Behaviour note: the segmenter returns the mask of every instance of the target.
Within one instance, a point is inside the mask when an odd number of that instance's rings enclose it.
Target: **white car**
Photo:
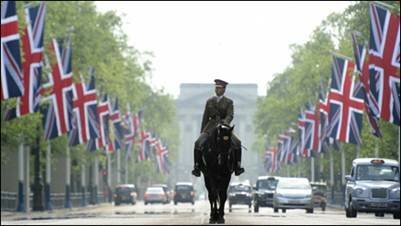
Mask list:
[[[144,204],[146,205],[149,203],[162,203],[164,204],[168,203],[168,199],[165,192],[162,187],[148,187],[144,195]]]
[[[287,209],[305,209],[307,213],[313,213],[313,208],[312,189],[309,180],[306,178],[289,178],[284,177],[279,180],[274,194],[273,203],[274,212],[278,212],[278,209],[282,209],[282,212],[285,213]]]

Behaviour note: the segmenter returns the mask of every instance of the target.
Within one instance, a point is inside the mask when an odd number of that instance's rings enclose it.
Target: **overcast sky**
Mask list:
[[[258,95],[266,95],[266,84],[272,79],[272,75],[283,71],[291,62],[290,44],[303,44],[309,39],[314,29],[330,14],[334,12],[341,12],[351,3],[347,2],[205,2],[96,2],[98,10],[102,12],[114,9],[123,19],[123,29],[129,38],[129,43],[141,52],[152,51],[155,57],[150,58],[153,64],[152,78],[149,82],[154,89],[164,88],[165,92],[177,97],[179,93],[179,84],[184,83],[213,83],[214,78],[219,78],[231,83],[256,83],[258,87]]]

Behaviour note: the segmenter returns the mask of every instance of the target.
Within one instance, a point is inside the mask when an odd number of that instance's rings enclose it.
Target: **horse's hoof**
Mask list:
[[[215,224],[217,221],[215,219],[211,218],[209,220],[209,224]]]
[[[225,219],[223,218],[221,218],[217,220],[217,223],[220,224],[224,224],[225,223]]]

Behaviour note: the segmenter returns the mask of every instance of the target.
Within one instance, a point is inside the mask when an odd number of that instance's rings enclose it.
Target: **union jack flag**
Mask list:
[[[71,60],[71,52],[70,43],[69,41],[65,48],[61,50],[56,40],[54,38],[52,47],[55,53],[56,59],[57,62],[52,66],[52,75],[49,79],[51,88],[50,104],[49,109],[45,110],[46,114],[45,121],[45,139],[51,139],[55,137],[53,136],[60,136],[68,132],[72,127],[73,105],[73,100],[74,96],[72,79]],[[57,135],[52,130],[57,127]],[[51,124],[55,122],[55,126]]]
[[[320,116],[319,103],[317,103],[315,108],[311,107],[305,111],[306,121],[307,124],[310,124],[311,128],[311,140],[310,144],[311,144],[308,148],[315,151],[315,152],[320,153],[321,149],[321,144],[320,139],[321,135],[320,122]]]
[[[284,141],[285,153],[285,163],[292,163],[293,158],[292,145],[294,138],[292,136],[296,131],[291,127],[289,127],[285,133],[287,136],[286,140]]]
[[[9,110],[6,116],[6,120],[10,120],[31,113],[37,112],[39,108],[41,81],[42,64],[43,56],[43,46],[44,26],[46,7],[45,3],[41,2],[39,6],[33,7],[28,7],[25,9],[27,26],[24,35],[22,36],[24,57],[23,68],[23,72],[24,94],[17,99],[17,107]]]
[[[299,154],[300,152],[300,148],[299,141],[295,140],[297,139],[292,139],[291,141],[290,152],[290,156],[289,154],[287,160],[289,164],[294,164],[298,163]]]
[[[328,118],[329,112],[329,96],[327,92],[324,96],[323,91],[322,85],[319,92],[319,102],[320,122],[320,136],[319,140],[321,144],[321,151],[319,152],[325,153],[328,149],[328,145],[329,141],[328,137],[329,127],[329,122]]]
[[[362,44],[358,43],[357,38],[358,34],[355,32],[353,32],[352,35],[353,46],[356,66],[359,76],[363,86],[364,95],[365,109],[367,113],[368,118],[372,133],[374,135],[377,137],[382,137],[381,131],[380,131],[378,123],[376,116],[379,115],[379,107],[377,101],[373,95],[370,89],[368,61],[367,48]]]
[[[278,155],[278,151],[277,147],[273,147],[272,149],[271,147],[272,157],[272,165],[271,169],[273,169],[270,171],[274,172],[277,172],[279,170]]]
[[[111,110],[110,105],[107,94],[105,94],[100,102],[97,107],[97,117],[99,121],[99,125],[98,129],[99,133],[99,137],[97,138],[96,139],[96,145],[97,149],[104,148],[106,148],[109,143],[110,143],[109,136],[109,120],[110,108]]]
[[[86,87],[81,77],[82,83],[75,84],[74,89],[74,97],[75,95],[74,104],[74,111],[75,125],[77,132],[71,130],[71,144],[85,144],[89,139],[98,137],[97,127],[96,116],[97,97],[95,87],[95,78],[93,75],[90,82]],[[90,134],[92,132],[94,136],[91,138]],[[79,136],[72,136],[77,135]]]
[[[273,154],[271,150],[267,149],[264,156],[264,167],[267,173],[268,172],[272,172],[273,161],[272,157],[273,159]]]
[[[314,143],[315,134],[314,136],[315,126],[315,120],[308,119],[307,115],[312,116],[314,117],[314,113],[315,111],[313,106],[308,101],[305,106],[306,108],[303,115],[304,115],[304,139],[303,137],[304,143],[303,152],[303,156],[308,158],[312,156],[312,151],[314,148]]]
[[[149,140],[151,136],[152,135],[148,132],[144,132],[146,131],[141,130],[140,135],[140,148],[138,152],[138,161],[143,161],[149,159],[150,153],[151,148]]]
[[[166,170],[164,155],[167,154],[168,151],[167,150],[162,144],[160,140],[157,140],[155,143],[156,156],[157,168],[159,172],[160,173],[164,175],[164,174],[166,174],[165,168]]]
[[[163,168],[164,174],[168,174],[170,173],[170,169],[171,163],[169,160],[169,154],[168,147],[166,146],[164,151],[162,152]]]
[[[125,155],[125,159],[127,160],[131,158],[131,152],[133,147],[135,134],[135,128],[134,124],[135,119],[136,118],[131,115],[130,107],[128,105],[127,107],[127,111],[125,115],[125,119],[124,119],[126,127],[126,131],[124,136],[126,153]]]
[[[121,114],[120,114],[118,98],[117,97],[110,113],[110,119],[113,125],[113,129],[115,136],[115,141],[116,143],[115,150],[120,150],[122,146],[123,148],[124,134],[124,129],[121,124],[122,119],[121,118]]]
[[[285,158],[287,154],[288,146],[288,141],[290,140],[290,136],[286,133],[282,133],[284,134],[279,134],[278,139],[277,148],[278,146],[278,160],[280,164],[283,164],[286,158]]]
[[[300,110],[300,113],[298,115],[298,123],[299,139],[299,147],[300,151],[299,154],[302,155],[303,155],[305,148],[305,115],[303,111],[304,110]]]
[[[1,93],[1,100],[5,100],[14,97],[21,97],[24,93],[23,76],[21,68],[21,60],[18,27],[18,19],[16,11],[16,1],[3,1],[1,4],[1,73]]]
[[[370,22],[369,60],[370,89],[374,97],[378,102],[380,111],[380,115],[376,115],[377,118],[381,118],[399,126],[400,124],[400,15],[392,15],[390,11],[376,4],[371,3],[369,8]]]
[[[333,56],[331,87],[329,98],[329,107],[330,111],[329,115],[330,129],[329,136],[337,140],[348,143],[361,144],[360,132],[362,127],[362,122],[364,105],[363,92],[361,82],[354,80],[352,76],[355,69],[355,64],[350,60],[337,56]]]

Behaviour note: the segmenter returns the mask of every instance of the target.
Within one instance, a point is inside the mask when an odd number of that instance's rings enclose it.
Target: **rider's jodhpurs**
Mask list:
[[[206,133],[201,133],[200,137],[196,140],[194,150],[194,166],[197,166],[195,165],[200,164],[201,158],[201,152],[204,147],[208,137],[208,134]]]

